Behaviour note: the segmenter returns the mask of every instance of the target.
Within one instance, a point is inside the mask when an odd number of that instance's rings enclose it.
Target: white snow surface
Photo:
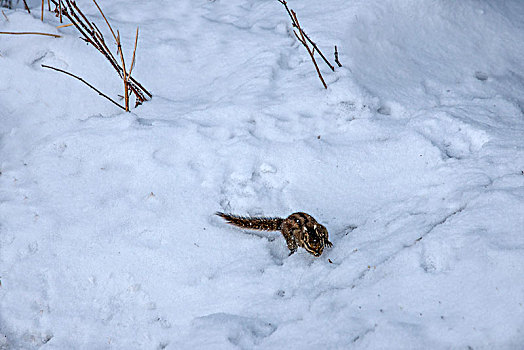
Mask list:
[[[155,95],[152,100],[126,114],[75,79],[40,66],[45,63],[77,74],[117,100],[123,85],[106,59],[83,41],[73,27],[56,29],[59,20],[47,11],[42,24],[38,1],[32,0],[30,16],[20,3],[0,17],[0,31],[38,31],[62,34],[62,38],[0,35],[0,349],[423,349],[524,349],[524,1],[475,0],[288,0],[304,29],[330,59],[337,44],[343,66],[333,72],[316,56],[329,88],[325,91],[303,46],[295,40],[285,8],[275,0],[192,0],[162,1],[98,0],[107,17],[120,32],[129,63],[137,25],[141,28],[134,76]],[[214,215],[215,210],[244,215],[285,216],[298,211],[308,212],[328,228],[333,246],[317,259],[302,249],[290,256],[279,232],[249,232],[233,228]],[[111,38],[91,0],[77,0],[84,12]]]

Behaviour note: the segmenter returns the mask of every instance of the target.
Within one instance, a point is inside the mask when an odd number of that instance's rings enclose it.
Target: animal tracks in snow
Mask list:
[[[412,126],[422,135],[426,138],[436,147],[440,150],[443,159],[448,159],[452,158],[460,160],[466,158],[479,151],[485,143],[489,142],[489,136],[483,130],[477,129],[470,124],[466,124],[451,117],[448,113],[442,112],[435,112],[433,117],[417,118],[412,122]]]
[[[247,209],[247,214],[252,215],[274,215],[264,211],[263,208],[277,208],[282,206],[280,202],[282,197],[280,194],[287,184],[287,181],[277,175],[278,169],[274,166],[268,163],[263,162],[252,167],[246,166],[227,175],[221,189],[221,194],[222,198],[220,204],[223,210],[228,211],[243,211],[239,208],[248,207],[254,202],[258,203],[256,208]]]

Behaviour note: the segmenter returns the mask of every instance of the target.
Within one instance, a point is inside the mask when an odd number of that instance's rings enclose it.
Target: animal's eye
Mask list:
[[[296,223],[300,223],[300,220],[298,219],[295,220]]]

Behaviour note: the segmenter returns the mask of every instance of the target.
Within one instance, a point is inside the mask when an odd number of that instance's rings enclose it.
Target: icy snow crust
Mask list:
[[[44,24],[39,21],[39,1],[32,1],[33,13],[29,16],[20,4],[0,18],[0,31],[41,31],[64,34],[60,39],[0,35],[0,348],[5,349],[194,349],[337,349],[522,349],[524,338],[524,1],[366,0],[289,1],[304,28],[329,58],[336,43],[344,67],[333,73],[320,61],[329,89],[324,91],[306,52],[290,32],[289,18],[278,1],[232,0],[123,1],[99,1],[106,14],[123,37],[126,54],[131,55],[136,25],[141,26],[135,77],[154,93],[153,100],[126,114],[77,81],[39,66],[46,63],[76,73],[115,98],[123,90],[114,71],[100,54],[80,40],[74,28],[55,29],[58,21],[48,12]],[[334,246],[317,259],[302,250],[289,257],[283,238],[277,233],[250,233],[232,228],[212,214],[218,210],[244,215],[286,216],[295,211],[307,211],[328,228]],[[77,2],[102,29],[103,21],[91,1]]]

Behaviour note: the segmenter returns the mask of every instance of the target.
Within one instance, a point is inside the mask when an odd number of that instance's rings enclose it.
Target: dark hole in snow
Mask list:
[[[49,342],[53,337],[53,335],[47,335],[42,339],[42,343],[45,344]]]
[[[379,113],[385,115],[391,115],[391,109],[389,107],[385,106],[381,106],[377,111]]]
[[[488,79],[488,75],[486,73],[479,71],[478,71],[474,73],[476,74],[475,75],[476,79],[477,79],[481,81],[486,81]]]

